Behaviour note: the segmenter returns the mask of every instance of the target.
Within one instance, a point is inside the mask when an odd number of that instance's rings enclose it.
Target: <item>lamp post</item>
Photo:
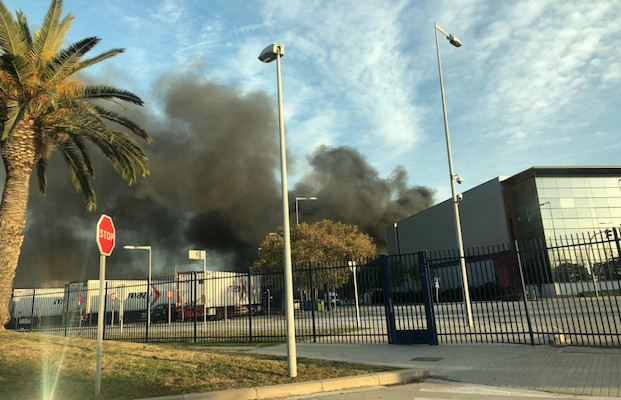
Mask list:
[[[455,222],[456,226],[456,235],[458,246],[463,285],[464,298],[469,326],[473,328],[472,312],[469,291],[468,282],[463,243],[458,205],[463,197],[456,194],[455,181],[461,184],[462,178],[453,172],[453,167],[446,108],[442,71],[438,37],[438,31],[444,34],[451,44],[456,47],[460,47],[462,44],[460,40],[445,31],[434,22],[434,28],[438,63],[444,121],[448,160]]]
[[[136,246],[126,245],[123,249],[132,250],[148,250],[149,254],[148,278],[147,297],[148,310],[147,317],[147,326],[150,326],[151,320],[151,311],[150,298],[151,282],[152,260],[152,255],[151,246]]]
[[[198,259],[203,260],[203,298],[204,296],[203,305],[203,331],[206,335],[206,325],[207,305],[208,301],[207,286],[208,286],[207,281],[206,258],[206,249],[200,250],[189,250],[189,259]],[[225,307],[225,314],[226,312],[226,305]]]
[[[316,197],[312,196],[314,197],[297,197],[295,198],[296,202],[296,225],[299,225],[299,201],[310,200],[312,201],[317,200],[317,197]]]
[[[276,60],[277,70],[277,83],[278,99],[280,142],[281,176],[282,182],[283,225],[284,268],[287,326],[287,341],[288,375],[291,377],[296,377],[297,373],[294,318],[293,305],[293,290],[290,237],[289,214],[286,162],[286,156],[283,109],[282,100],[281,71],[280,59],[284,54],[284,45],[274,43],[263,49],[259,56],[259,60],[266,63]]]

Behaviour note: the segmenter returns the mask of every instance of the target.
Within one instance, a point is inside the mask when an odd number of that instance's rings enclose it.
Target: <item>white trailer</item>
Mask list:
[[[61,324],[64,308],[65,288],[37,288],[35,289],[14,289],[9,307],[11,316],[15,320],[14,322],[16,327],[28,325],[55,324]]]
[[[249,285],[248,275],[243,273],[223,271],[207,271],[206,280],[202,271],[198,272],[185,272],[177,274],[175,287],[176,291],[175,301],[178,311],[178,318],[194,317],[194,310],[195,306],[197,317],[203,318],[203,309],[207,317],[218,319],[227,318],[248,312],[248,306],[251,305],[255,311],[259,311],[261,307],[261,278],[253,275]]]

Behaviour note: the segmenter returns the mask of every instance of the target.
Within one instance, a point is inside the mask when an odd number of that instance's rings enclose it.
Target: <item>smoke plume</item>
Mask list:
[[[239,89],[202,78],[193,72],[163,75],[154,85],[159,114],[142,110],[131,110],[131,117],[142,125],[154,138],[154,143],[146,148],[150,158],[151,175],[130,188],[93,148],[92,156],[97,174],[94,184],[98,207],[95,213],[86,212],[82,195],[73,190],[63,159],[56,153],[48,165],[48,195],[42,198],[37,193],[36,177],[33,176],[25,235],[14,287],[34,287],[98,277],[99,257],[95,242],[95,225],[102,212],[112,217],[117,233],[117,245],[107,263],[106,277],[110,279],[137,279],[146,277],[148,255],[146,251],[124,251],[123,245],[151,245],[153,250],[153,276],[173,274],[174,267],[201,269],[201,262],[187,260],[187,250],[194,248],[208,249],[208,267],[244,271],[257,254],[257,248],[264,237],[282,224],[277,123],[273,101],[262,93],[244,93]],[[407,188],[405,170],[399,166],[388,179],[382,179],[356,150],[345,147],[336,148],[320,147],[309,158],[312,169],[296,186],[290,195],[293,222],[295,196],[316,195],[320,200],[301,204],[300,218],[306,222],[326,218],[358,225],[362,231],[371,234],[380,247],[385,246],[384,227],[432,204],[432,191],[421,187]]]

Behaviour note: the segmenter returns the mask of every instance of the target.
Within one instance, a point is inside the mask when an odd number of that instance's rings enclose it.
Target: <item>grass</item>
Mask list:
[[[361,374],[389,370],[382,367],[298,358],[298,378],[287,377],[286,358],[251,354],[249,346],[209,347],[204,344],[170,343],[151,344],[104,341],[103,346],[101,396],[97,399],[129,399],[272,385]],[[96,340],[69,338],[41,334],[0,331],[0,399],[85,399],[94,398],[96,355]]]

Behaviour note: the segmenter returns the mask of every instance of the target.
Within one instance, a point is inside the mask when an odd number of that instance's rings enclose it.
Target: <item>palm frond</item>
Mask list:
[[[29,28],[26,16],[25,15],[21,10],[16,11],[17,22],[23,34],[24,39],[25,39],[28,46],[30,47],[32,44],[32,35]]]
[[[50,66],[45,76],[48,81],[59,82],[72,75],[80,63],[80,59],[98,43],[99,43],[100,39],[96,37],[88,37],[70,45],[69,47],[58,52],[58,53],[50,62]]]
[[[148,143],[152,143],[152,138],[147,134],[145,130],[129,119],[122,116],[112,111],[106,109],[100,106],[95,105],[95,109],[98,111],[100,116],[105,119],[116,123],[128,129],[137,136],[144,140]]]
[[[62,46],[64,37],[68,30],[73,19],[73,15],[68,14],[61,22],[60,18],[62,13],[62,0],[52,0],[46,14],[41,28],[35,33],[32,47],[33,51],[34,62],[41,66],[45,65],[52,59],[53,59],[58,51]]]
[[[124,52],[126,50],[117,48],[118,49],[112,49],[101,54],[95,57],[88,59],[82,61],[76,65],[75,65],[73,69],[67,71],[67,78],[79,72],[84,69],[89,67],[104,60],[112,57],[116,55]]]
[[[29,49],[28,42],[23,35],[23,31],[18,22],[10,13],[6,8],[2,2],[0,2],[0,49],[4,52],[5,60],[9,62],[12,66],[12,70],[9,71],[20,84],[24,84],[26,78],[32,70],[27,60]]]
[[[136,144],[131,138],[124,133],[120,132],[114,132],[90,131],[85,133],[89,140],[98,147],[121,176],[131,184],[135,183],[138,173],[143,177],[149,176],[150,172],[148,165],[148,157],[141,147]]]
[[[7,108],[7,113],[8,119],[4,122],[3,131],[0,140],[3,141],[10,136],[14,129],[17,124],[23,119],[28,104],[28,100],[21,103],[15,100],[10,100],[6,102]]]
[[[129,91],[105,85],[91,85],[85,87],[78,92],[76,97],[84,99],[95,99],[112,100],[116,99],[142,106],[144,102],[136,95]]]
[[[40,158],[36,165],[38,181],[39,191],[41,195],[45,195],[46,194],[47,186],[47,178],[46,174],[47,166],[47,162],[44,158]]]
[[[95,193],[88,175],[88,170],[85,165],[84,161],[79,151],[78,152],[69,140],[60,146],[62,152],[70,173],[71,182],[76,190],[80,191],[84,194],[88,209],[93,211],[96,207],[96,202]]]
[[[71,139],[80,152],[86,168],[89,175],[94,178],[95,173],[91,162],[89,153],[84,140],[83,136],[79,135],[71,134]]]

